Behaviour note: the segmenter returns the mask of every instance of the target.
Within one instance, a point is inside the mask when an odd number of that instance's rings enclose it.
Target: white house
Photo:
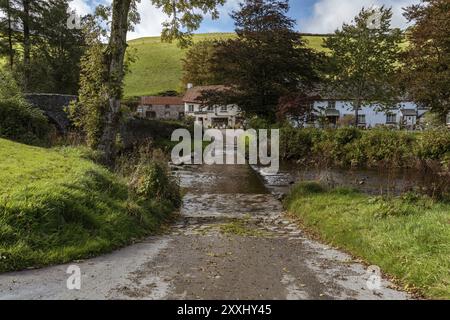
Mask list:
[[[413,129],[420,124],[420,121],[427,110],[413,102],[408,101],[404,101],[399,103],[393,108],[386,110],[375,104],[363,106],[359,111],[358,120],[359,126],[369,128],[380,126],[388,126],[403,127]],[[350,101],[345,101],[328,99],[324,100],[314,101],[313,110],[312,122],[317,126],[320,118],[325,119],[329,125],[338,125],[341,121],[347,117],[354,117],[355,113],[353,109]]]
[[[210,91],[220,91],[226,89],[226,87],[221,85],[217,85],[213,86],[199,86],[195,87],[189,86],[183,100],[185,107],[185,115],[188,117],[193,117],[196,124],[201,125],[206,128],[236,128],[242,126],[243,121],[239,107],[235,105],[218,105],[206,106],[201,99],[203,92]]]

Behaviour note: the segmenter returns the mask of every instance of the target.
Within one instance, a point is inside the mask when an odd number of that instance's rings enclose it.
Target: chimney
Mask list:
[[[188,90],[193,88],[194,87],[192,83],[188,83],[187,86],[187,88]]]

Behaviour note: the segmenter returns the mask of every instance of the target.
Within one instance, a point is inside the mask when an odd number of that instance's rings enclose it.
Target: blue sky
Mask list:
[[[419,0],[290,0],[291,9],[289,15],[297,21],[298,31],[313,33],[328,33],[332,32],[344,22],[351,22],[352,18],[359,12],[362,7],[380,6],[384,5],[392,8],[394,14],[392,24],[396,27],[406,27],[406,22],[402,15],[404,7],[420,2]],[[129,39],[133,39],[146,36],[152,36],[159,35],[161,30],[161,25],[167,17],[152,5],[150,0],[142,0],[138,7],[142,21],[136,28],[135,32],[129,34]],[[230,12],[237,7],[239,0],[227,0],[225,6],[220,9],[221,16],[219,20],[211,20],[207,16],[198,32],[230,32],[234,30],[233,20],[228,16]],[[77,10],[80,14],[85,14],[91,11],[94,7],[100,3],[110,4],[112,0],[72,0],[71,6]]]

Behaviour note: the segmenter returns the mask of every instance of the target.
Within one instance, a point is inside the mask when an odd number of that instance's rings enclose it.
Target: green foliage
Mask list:
[[[444,124],[445,119],[450,110],[450,44],[449,40],[450,28],[450,4],[448,0],[424,0],[419,4],[409,6],[406,10],[406,18],[415,24],[407,33],[407,38],[409,45],[406,53],[404,59],[402,83],[407,89],[415,101],[423,103],[439,116],[441,124]]]
[[[326,130],[311,128],[299,129],[286,125],[281,128],[280,154],[282,158],[318,162],[324,164],[343,166],[376,167],[389,167],[393,168],[410,167],[416,165],[416,160],[440,162],[446,167],[450,158],[450,131],[445,128],[416,132],[399,131],[380,128],[369,130],[363,130],[352,128],[341,128],[334,130]]]
[[[214,73],[212,69],[213,65],[213,60],[216,50],[216,42],[205,40],[197,43],[190,47],[186,54],[185,58],[182,60],[183,64],[183,75],[182,82],[185,88],[188,83],[194,84],[196,86],[215,85],[223,83],[222,79],[218,78],[216,73]]]
[[[39,145],[46,145],[48,141],[48,136],[51,131],[51,129],[46,118],[41,111],[20,100],[14,99],[9,99],[7,100],[0,100],[0,137],[10,139],[28,144]]]
[[[225,0],[209,0],[181,1],[181,2],[169,0],[152,0],[152,4],[166,14],[170,19],[163,23],[163,28],[161,37],[163,41],[170,42],[174,40],[178,40],[180,47],[185,47],[192,43],[193,32],[199,28],[203,19],[203,15],[209,15],[214,20],[219,19],[219,11],[217,7],[225,4]]]
[[[446,203],[436,202],[428,198],[410,194],[405,196],[385,199],[371,197],[351,190],[333,189],[328,190],[315,184],[304,183],[294,187],[291,194],[287,198],[285,204],[287,210],[300,220],[303,226],[334,246],[341,247],[370,264],[377,265],[386,273],[396,278],[401,284],[417,290],[429,298],[450,299],[450,280],[448,271],[450,267],[450,229],[448,225],[450,218],[450,205]],[[311,189],[319,190],[311,193]]]
[[[84,39],[81,32],[75,28],[71,29],[66,25],[70,14],[69,9],[69,0],[54,0],[50,1],[38,0],[1,0],[0,6],[0,43],[4,34],[9,46],[3,54],[8,55],[9,65],[14,71],[23,89],[27,92],[35,92],[76,94],[78,89],[79,61],[85,47]],[[11,39],[11,48],[9,43]]]
[[[157,153],[152,155],[145,153],[141,154],[140,160],[131,176],[130,183],[131,188],[138,197],[149,198],[153,198],[159,200],[168,200],[177,206],[181,205],[181,192],[176,180],[171,175],[167,163],[161,153]]]
[[[56,263],[64,263],[76,259],[82,259],[118,248],[157,231],[162,221],[166,219],[179,204],[162,196],[158,198],[148,194],[137,196],[128,186],[128,177],[115,174],[89,160],[91,153],[86,150],[77,148],[45,149],[27,146],[0,139],[0,207],[0,272],[23,269],[29,267],[38,267]]]
[[[45,145],[48,141],[48,136],[51,130],[47,119],[41,111],[31,106],[25,101],[19,88],[12,76],[8,71],[0,69],[0,137],[11,139],[28,144]]]
[[[10,72],[4,67],[0,67],[0,100],[9,99],[11,99],[24,100],[23,95],[18,85],[11,72]]]
[[[104,69],[103,62],[104,46],[100,40],[101,30],[94,24],[89,24],[85,26],[85,31],[87,38],[88,48],[81,59],[80,68],[81,68],[80,77],[80,82],[79,97],[78,101],[71,104],[68,109],[69,115],[75,126],[81,130],[86,136],[87,144],[92,148],[97,148],[104,128],[104,119],[106,110],[108,103],[106,94],[107,90],[106,85],[103,80]]]
[[[417,154],[420,159],[425,160],[441,160],[445,159],[450,156],[450,130],[444,129],[435,129],[431,130],[428,130],[422,133],[418,139]]]
[[[299,33],[295,31],[295,21],[287,16],[289,5],[288,1],[261,0],[243,2],[238,11],[232,13],[232,17],[235,21],[237,38],[224,41],[216,45],[216,51],[213,58],[212,71],[230,88],[225,95],[228,96],[228,100],[238,105],[249,116],[258,116],[274,122],[279,99],[290,93],[309,89],[315,81],[319,80],[316,68],[320,59],[317,53],[307,48]]]
[[[356,145],[356,149],[363,150],[364,155],[362,159],[356,159],[360,164],[364,163],[360,161],[367,161],[368,166],[377,166],[377,164],[384,164],[393,167],[405,167],[413,165],[415,146],[416,140],[414,134],[403,131],[399,131],[382,129],[376,129],[365,132]]]
[[[296,129],[288,125],[281,128],[280,155],[285,159],[305,159],[311,156],[313,151],[314,142],[319,140],[323,132],[319,130],[313,128],[301,129],[303,130]]]
[[[403,38],[400,29],[392,29],[390,25],[393,11],[382,6],[377,12],[363,8],[352,24],[344,24],[341,29],[336,31],[334,35],[325,40],[325,48],[329,49],[329,58],[326,77],[331,94],[342,96],[346,99],[353,99],[352,107],[355,112],[355,121],[357,121],[357,114],[360,107],[366,104],[377,103],[386,108],[391,108],[398,98],[397,87],[394,83],[398,69],[398,64],[400,57],[401,45]],[[370,26],[374,13],[379,15],[379,26]]]

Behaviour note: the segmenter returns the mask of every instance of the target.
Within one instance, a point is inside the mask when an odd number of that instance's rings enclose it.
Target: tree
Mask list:
[[[83,32],[86,38],[87,49],[81,59],[80,64],[80,88],[78,94],[78,101],[71,104],[68,109],[70,118],[74,124],[74,126],[82,131],[86,137],[86,141],[89,147],[93,149],[97,149],[101,137],[104,125],[103,117],[108,101],[105,100],[107,96],[106,85],[103,80],[104,67],[103,62],[104,45],[101,40],[106,31],[101,26],[97,19],[101,20],[103,13],[99,8],[95,15],[91,15],[85,18],[83,22]]]
[[[15,12],[20,24],[21,30],[20,36],[23,53],[23,86],[25,92],[29,91],[29,87],[31,83],[31,66],[32,34],[38,34],[42,24],[42,13],[48,5],[44,0],[18,0],[18,10]],[[34,39],[39,39],[38,37],[34,37]]]
[[[48,92],[66,94],[77,94],[80,70],[80,59],[86,49],[85,36],[82,31],[75,28],[69,29],[67,22],[69,15],[69,5],[67,0],[50,0],[46,9],[42,11],[41,25],[39,29],[39,39],[34,39],[34,45],[31,51],[30,82],[28,86],[29,90],[35,92]]]
[[[9,64],[11,71],[14,66],[14,56],[15,52],[13,46],[13,29],[15,20],[14,19],[15,5],[16,3],[12,0],[0,0],[0,11],[4,11],[4,17],[0,19],[0,33],[4,35],[4,37],[0,39],[0,55],[7,55],[9,59]]]
[[[182,60],[183,64],[183,77],[182,82],[184,87],[189,83],[191,83],[197,86],[212,85],[220,84],[224,81],[213,71],[213,63],[216,52],[216,47],[218,42],[205,40],[197,43],[190,47],[186,54],[185,58]]]
[[[103,54],[103,64],[104,70],[102,79],[106,86],[106,95],[105,100],[108,101],[104,117],[104,125],[98,148],[104,155],[105,162],[110,163],[114,162],[115,152],[115,145],[116,137],[120,120],[120,109],[123,90],[124,64],[124,58],[127,45],[126,40],[127,32],[136,16],[136,10],[132,10],[136,5],[137,0],[114,0],[112,4],[112,16],[110,36],[108,44]],[[202,15],[198,13],[199,9],[203,14],[211,13],[213,18],[218,18],[218,13],[216,6],[219,4],[223,4],[226,0],[185,0],[181,1],[165,0],[151,0],[154,5],[168,15],[171,19],[163,24],[162,39],[169,41],[177,38],[182,45],[189,44],[193,31],[198,28],[202,20]]]
[[[287,120],[294,121],[297,127],[302,127],[306,125],[313,115],[314,107],[314,102],[321,98],[318,96],[310,96],[303,93],[293,93],[286,96],[281,97],[279,101],[277,112],[277,119],[281,122]]]
[[[295,92],[306,90],[318,79],[316,64],[319,55],[307,48],[299,33],[294,30],[295,21],[286,16],[289,9],[288,1],[282,0],[247,0],[240,5],[240,9],[232,14],[236,27],[237,38],[224,41],[216,47],[213,70],[221,79],[225,79],[224,84],[232,88],[227,94],[234,97],[234,102],[249,116],[258,116],[270,121],[275,121],[275,115],[280,97]]]
[[[66,93],[76,93],[79,73],[79,61],[84,49],[82,33],[78,30],[67,27],[69,0],[0,0],[0,10],[4,17],[0,19],[0,31],[6,36],[7,48],[3,53],[9,57],[10,69],[14,70],[22,85],[24,91]]]
[[[404,82],[415,101],[422,103],[430,108],[432,112],[436,113],[442,122],[450,111],[450,2],[447,0],[423,0],[421,4],[410,6],[406,10],[405,16],[412,22],[416,24],[408,30],[407,35],[409,46],[404,61]]]
[[[326,39],[324,46],[330,50],[329,61],[330,66],[326,77],[329,91],[334,95],[338,95],[342,98],[351,100],[351,107],[355,113],[355,124],[358,125],[358,114],[361,107],[370,104],[378,104],[383,108],[389,108],[393,106],[398,98],[398,93],[393,82],[398,71],[400,53],[403,37],[400,29],[391,29],[392,9],[382,7],[378,9],[362,9],[352,24],[345,24],[331,36]]]

